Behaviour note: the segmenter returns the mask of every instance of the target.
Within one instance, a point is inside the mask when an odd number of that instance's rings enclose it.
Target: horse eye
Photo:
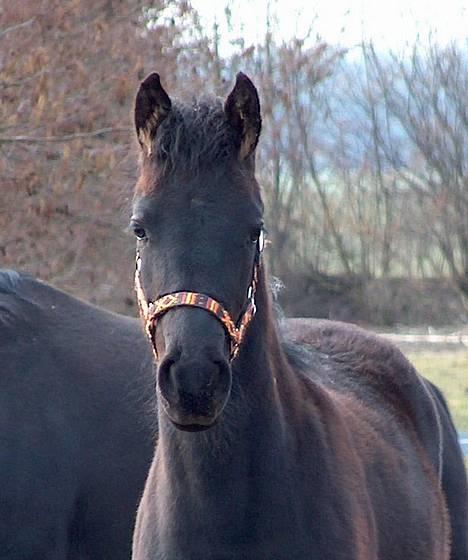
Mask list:
[[[253,243],[257,243],[261,234],[262,229],[261,227],[257,227],[252,230],[250,234],[250,241]]]
[[[145,229],[143,227],[135,225],[133,228],[133,232],[137,239],[141,240],[145,240],[147,238]]]

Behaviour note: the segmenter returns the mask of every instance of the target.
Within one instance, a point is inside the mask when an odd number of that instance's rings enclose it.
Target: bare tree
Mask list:
[[[468,297],[468,127],[466,96],[468,84],[468,62],[466,54],[455,44],[443,47],[431,43],[425,48],[420,44],[416,44],[408,58],[392,54],[386,59],[378,56],[371,46],[365,50],[366,61],[371,68],[384,103],[384,109],[393,123],[393,137],[380,137],[380,145],[385,151],[386,158],[397,175],[400,190],[405,190],[420,202],[415,216],[426,237],[426,251],[431,254],[435,245],[443,258],[454,283],[463,294]],[[403,141],[395,142],[395,135],[400,135]]]

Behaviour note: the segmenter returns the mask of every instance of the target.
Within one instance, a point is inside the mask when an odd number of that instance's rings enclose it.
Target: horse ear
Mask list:
[[[152,149],[152,143],[159,126],[167,116],[171,108],[171,101],[168,95],[161,85],[159,73],[152,73],[142,82],[136,95],[135,108],[135,124],[137,136],[141,147],[146,151],[147,155],[151,155]]]
[[[260,104],[257,90],[251,80],[243,73],[239,72],[236,77],[236,84],[226,100],[224,108],[227,118],[231,125],[239,132],[240,142],[239,159],[244,160],[254,152],[260,135],[261,127],[261,123]]]

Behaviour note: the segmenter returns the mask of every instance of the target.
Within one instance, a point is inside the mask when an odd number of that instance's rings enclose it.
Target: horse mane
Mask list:
[[[0,327],[10,328],[14,324],[23,317],[23,303],[26,301],[30,303],[28,299],[22,291],[23,283],[31,278],[28,275],[16,272],[17,271],[6,269],[0,269]]]
[[[180,166],[182,161],[184,171],[194,173],[234,157],[239,147],[239,142],[233,129],[228,123],[221,100],[216,98],[200,98],[188,103],[176,101],[168,115],[159,127],[156,137],[155,158],[159,168],[168,172]]]
[[[27,275],[21,274],[19,272],[9,269],[0,269],[0,293],[4,293],[15,292],[23,279],[27,277]]]

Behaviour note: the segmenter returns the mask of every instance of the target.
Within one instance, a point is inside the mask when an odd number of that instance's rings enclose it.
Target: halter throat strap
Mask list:
[[[201,308],[215,316],[222,324],[230,340],[230,361],[234,360],[237,356],[248,326],[256,312],[255,298],[258,281],[258,274],[261,264],[261,256],[264,245],[264,235],[263,230],[257,242],[257,247],[253,270],[252,279],[247,294],[247,302],[237,322],[234,322],[229,313],[218,301],[205,294],[187,291],[183,291],[166,294],[154,301],[147,300],[143,290],[140,277],[141,269],[141,258],[138,251],[136,258],[135,287],[140,314],[143,320],[146,333],[151,343],[156,360],[158,359],[155,338],[157,322],[166,312],[173,308],[184,306]]]

